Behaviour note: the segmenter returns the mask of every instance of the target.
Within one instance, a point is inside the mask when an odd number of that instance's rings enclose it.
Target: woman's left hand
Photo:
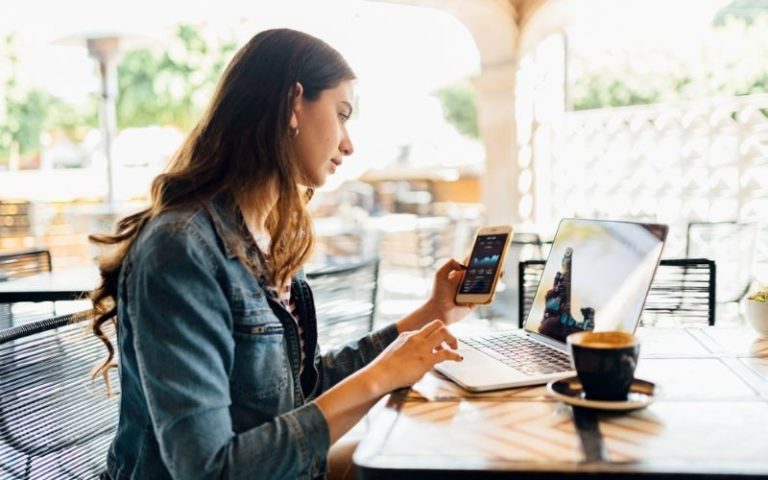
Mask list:
[[[455,298],[456,292],[464,276],[465,266],[454,259],[450,259],[439,268],[436,273],[434,278],[432,292],[430,297],[427,303],[435,318],[441,319],[447,325],[460,321],[475,309],[478,305],[459,305],[455,303]]]

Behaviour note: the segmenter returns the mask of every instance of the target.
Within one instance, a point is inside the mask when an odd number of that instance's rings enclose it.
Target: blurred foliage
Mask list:
[[[720,10],[716,15],[713,24],[717,26],[721,26],[731,19],[738,19],[743,21],[748,25],[752,23],[755,18],[768,11],[768,0],[735,0]]]
[[[768,55],[768,0],[736,0],[721,10],[714,19],[712,33],[699,47],[697,58],[676,57],[669,51],[651,51],[642,48],[632,52],[620,51],[606,62],[583,67],[571,84],[570,96],[573,110],[580,110],[689,100],[712,97],[768,93],[768,66],[764,60]],[[477,113],[473,89],[469,84],[448,85],[436,93],[443,107],[445,118],[461,132],[474,138],[478,137]]]
[[[187,25],[179,25],[171,42],[162,49],[146,49],[129,52],[122,57],[118,69],[118,82],[119,94],[117,104],[118,128],[150,125],[175,126],[186,131],[193,126],[213,91],[217,80],[236,48],[234,37],[223,39],[210,35],[203,29]]]
[[[444,116],[448,122],[456,128],[461,133],[475,139],[479,138],[478,117],[474,90],[471,85],[464,83],[459,83],[446,86],[438,90],[436,94],[441,103]]]
[[[759,0],[735,1],[719,13],[715,19],[711,34],[698,47],[696,58],[674,56],[671,49],[667,51],[650,50],[641,48],[630,52],[623,51],[616,57],[603,64],[584,67],[572,82],[570,95],[573,109],[579,110],[698,99],[711,97],[756,94],[768,92],[768,67],[764,60],[768,55],[768,1]]]
[[[169,43],[161,47],[128,52],[121,58],[118,69],[118,89],[117,110],[118,128],[154,125],[174,126],[184,130],[191,128],[210,97],[218,77],[236,48],[235,35],[223,40],[211,34],[206,29],[180,24]],[[0,39],[0,154],[0,165],[5,164],[13,152],[23,155],[33,155],[39,152],[44,132],[60,131],[74,141],[81,141],[87,131],[99,125],[99,99],[96,91],[85,105],[72,105],[32,85],[19,61],[20,44],[12,33]]]
[[[23,155],[35,154],[39,151],[42,133],[57,129],[61,130],[74,138],[82,137],[85,127],[93,127],[97,125],[97,114],[95,101],[79,109],[51,95],[42,89],[32,86],[23,75],[19,63],[17,39],[12,33],[0,39],[0,83],[3,92],[0,98],[0,163],[5,163],[13,152]]]
[[[698,59],[692,64],[690,58],[674,58],[670,52],[620,52],[621,56],[608,64],[585,67],[575,75],[570,94],[573,110],[643,104],[719,96],[763,93],[768,91],[768,68],[764,60],[768,55],[768,0],[736,0],[719,12],[714,21],[712,34],[699,47]],[[235,34],[214,34],[203,27],[180,24],[167,44],[125,53],[118,66],[118,128],[152,125],[174,126],[185,131],[192,127],[211,95],[218,77],[235,50],[237,42]],[[45,132],[61,131],[74,140],[81,140],[86,132],[98,125],[98,97],[96,92],[83,105],[72,105],[35,86],[19,61],[20,46],[13,34],[0,37],[0,164],[5,163],[12,152],[22,155],[33,155],[40,150],[41,138]],[[478,117],[473,87],[467,83],[455,83],[436,92],[447,120],[463,134],[478,139]]]

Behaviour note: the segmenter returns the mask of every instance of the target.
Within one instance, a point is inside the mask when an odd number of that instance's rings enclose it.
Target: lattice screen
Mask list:
[[[685,225],[691,220],[720,221],[727,220],[768,222],[768,95],[755,95],[700,102],[608,109],[565,113],[561,120],[548,126],[553,135],[540,141],[550,143],[549,165],[541,165],[545,158],[535,158],[546,177],[545,188],[539,191],[541,212],[552,219],[569,216],[650,219],[670,224],[673,228],[667,252],[675,256],[684,250]],[[768,282],[768,233],[764,229],[759,239],[757,257],[762,263],[756,267],[756,273]]]

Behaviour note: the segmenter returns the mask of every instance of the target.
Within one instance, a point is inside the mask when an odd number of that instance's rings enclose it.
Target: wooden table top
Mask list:
[[[361,478],[447,477],[518,476],[587,476],[625,474],[660,477],[671,476],[704,478],[722,475],[760,478],[768,475],[768,339],[760,338],[747,327],[640,328],[641,358],[635,376],[655,382],[662,393],[648,408],[626,413],[598,413],[583,410],[574,414],[572,408],[549,397],[544,386],[526,387],[482,394],[470,394],[432,371],[409,390],[395,392],[372,419],[367,434],[353,456]],[[575,424],[575,414],[597,423],[599,451],[589,451]]]

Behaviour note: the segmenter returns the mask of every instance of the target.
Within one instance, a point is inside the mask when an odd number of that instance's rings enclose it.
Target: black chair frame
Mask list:
[[[703,296],[706,298],[707,311],[706,318],[707,325],[714,326],[716,317],[716,265],[713,260],[700,258],[694,259],[662,259],[650,287],[649,294],[643,309],[643,314],[657,314],[661,313],[673,315],[678,314],[682,316],[691,311],[682,295],[686,293],[698,299]],[[518,325],[522,329],[529,309],[533,302],[546,261],[542,260],[527,260],[518,263],[518,290],[519,294],[518,305]],[[692,273],[696,269],[706,269],[706,285],[686,285],[687,281],[692,280]],[[663,273],[672,269],[681,270],[682,281],[676,281],[674,285],[667,285],[663,279]],[[677,297],[668,295],[674,288],[679,289],[682,296]],[[531,281],[535,281],[535,286]]]
[[[312,289],[318,318],[318,338],[321,347],[333,346],[340,341],[355,339],[343,334],[334,335],[339,326],[348,331],[352,337],[370,332],[374,328],[378,288],[379,259],[375,257],[360,262],[330,266],[306,273],[308,283]]]
[[[104,346],[95,336],[85,331],[84,327],[93,315],[89,311],[46,319],[0,331],[0,477],[17,479],[50,478],[72,479],[97,478],[104,469],[107,449],[117,429],[118,397],[106,395],[101,389],[101,381],[92,382],[90,376],[92,368],[107,355]],[[120,383],[115,375],[110,377],[114,387]]]

